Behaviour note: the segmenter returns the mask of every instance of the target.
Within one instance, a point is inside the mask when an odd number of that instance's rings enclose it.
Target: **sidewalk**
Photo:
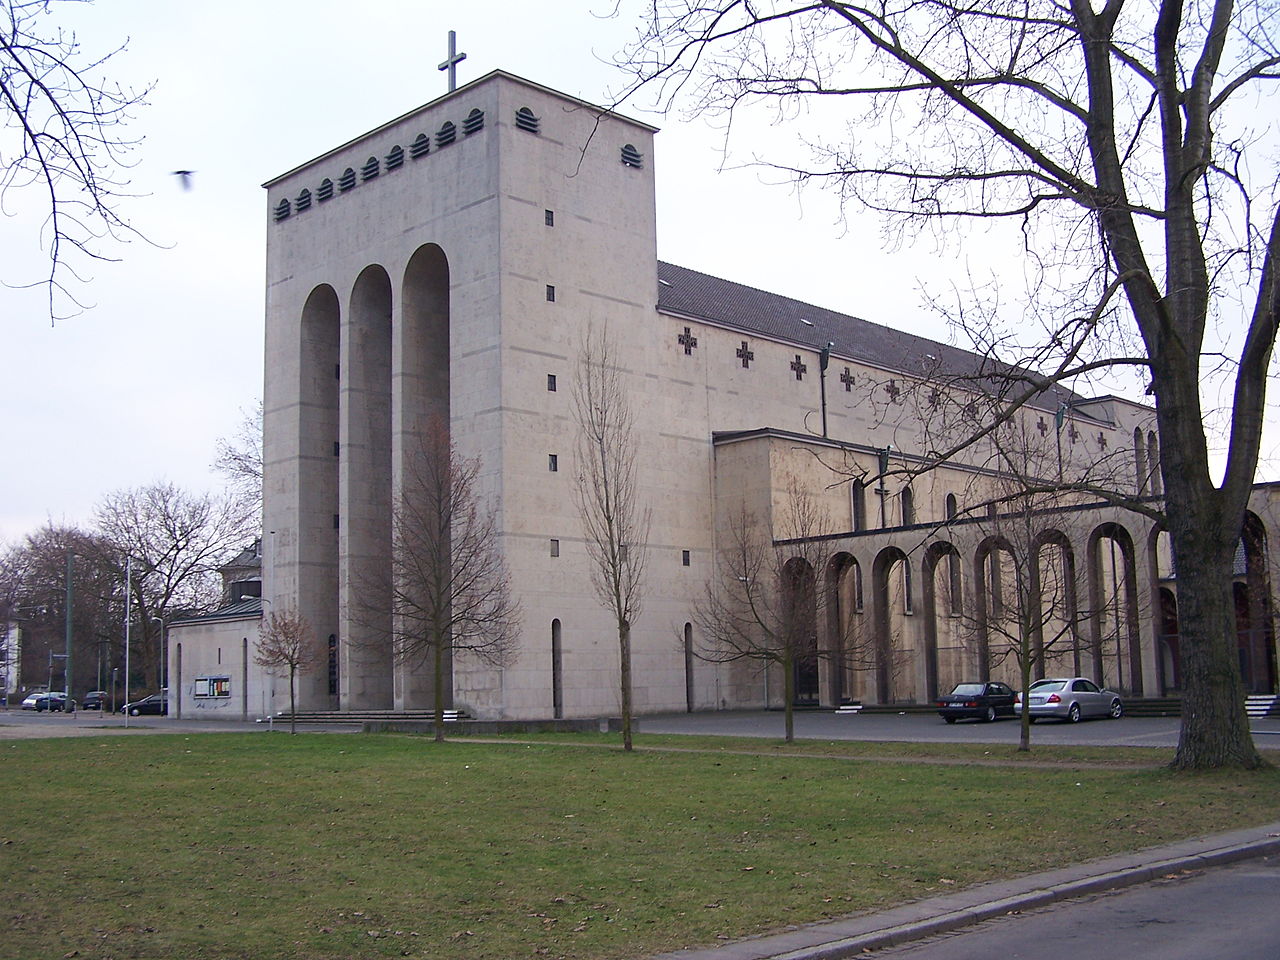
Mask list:
[[[1280,854],[1280,822],[1264,826],[1188,840],[1015,879],[982,884],[955,893],[915,902],[882,912],[794,928],[784,932],[708,948],[676,951],[650,960],[838,960],[862,955],[866,951],[918,940],[1012,912],[1025,911],[1075,897],[1103,892],[1153,880],[1172,873],[1226,864],[1245,859]]]

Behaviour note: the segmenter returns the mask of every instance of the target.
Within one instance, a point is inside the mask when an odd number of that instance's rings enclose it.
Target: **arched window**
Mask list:
[[[948,521],[953,520],[957,517],[958,511],[958,502],[957,497],[953,494],[948,494],[945,500],[945,516]]]
[[[1147,452],[1148,468],[1150,479],[1150,490],[1153,495],[1159,495],[1163,493],[1160,455],[1157,434],[1152,430],[1147,436]]]
[[[905,486],[900,492],[900,503],[902,518],[902,525],[907,526],[916,523],[913,492],[910,486]]]
[[[1148,479],[1144,438],[1141,428],[1134,428],[1134,447],[1136,482],[1136,489],[1139,495],[1145,495],[1148,491]]]
[[[631,144],[625,144],[621,150],[621,163],[626,166],[634,168],[641,168],[643,164],[643,158],[641,153]]]
[[[538,133],[540,122],[529,107],[525,106],[518,109],[516,113],[515,120],[517,129],[532,133]]]
[[[854,479],[850,486],[850,491],[852,511],[852,522],[854,531],[861,531],[866,529],[865,483],[860,479]]]
[[[693,712],[695,707],[694,668],[693,628],[691,623],[685,622],[683,630],[683,646],[685,670],[686,704],[686,712]]]
[[[328,656],[327,664],[328,694],[332,696],[337,696],[339,692],[339,668],[337,636],[331,633],[328,638],[327,652]]]
[[[561,621],[557,618],[552,621],[551,627],[553,703],[553,714],[555,719],[563,719],[564,714],[563,695],[563,675],[562,652]]]

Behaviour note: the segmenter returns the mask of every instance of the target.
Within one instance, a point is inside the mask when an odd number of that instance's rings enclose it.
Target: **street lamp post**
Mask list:
[[[66,555],[65,612],[65,637],[64,690],[66,698],[65,710],[74,712],[74,702],[72,698],[72,651],[73,617],[72,611],[73,595],[73,555],[69,550]]]

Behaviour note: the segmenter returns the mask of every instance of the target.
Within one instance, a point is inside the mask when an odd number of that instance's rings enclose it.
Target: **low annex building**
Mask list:
[[[480,491],[497,509],[500,542],[523,613],[517,656],[501,668],[461,654],[452,658],[447,705],[482,719],[606,716],[618,711],[616,634],[592,590],[582,526],[575,510],[571,389],[586,331],[608,332],[635,412],[640,496],[652,509],[644,612],[632,632],[636,713],[777,705],[785,688],[777,668],[706,658],[696,610],[742,517],[763,525],[785,561],[809,644],[794,663],[794,699],[812,704],[925,702],[962,679],[1015,676],[1006,628],[1031,555],[1046,668],[1088,675],[1134,696],[1160,696],[1179,689],[1175,577],[1160,532],[1139,515],[1085,496],[1027,505],[1010,487],[1009,450],[1033,473],[1091,471],[1134,498],[1160,498],[1159,444],[1151,408],[1119,397],[1046,396],[1020,410],[994,438],[925,473],[920,470],[951,429],[999,401],[979,380],[988,360],[927,339],[658,260],[655,206],[655,128],[498,70],[268,181],[264,491],[265,580],[271,609],[298,608],[327,646],[328,659],[299,679],[301,709],[410,710],[432,705],[426,671],[396,661],[359,603],[362,586],[386,574],[405,455],[432,418],[444,422],[461,454],[481,460]],[[171,676],[182,679],[185,710],[213,712],[196,692],[215,675],[227,683],[229,709],[256,714],[271,685],[250,662],[257,606],[184,623],[171,644]],[[1277,491],[1259,486],[1245,534],[1238,590],[1246,687],[1274,693],[1277,667],[1269,580]],[[222,669],[223,631],[240,636]]]

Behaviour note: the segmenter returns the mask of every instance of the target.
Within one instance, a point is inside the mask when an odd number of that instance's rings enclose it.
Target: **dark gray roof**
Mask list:
[[[669,263],[658,262],[658,310],[738,328],[745,332],[790,341],[817,351],[833,342],[832,355],[865,363],[910,376],[968,376],[1010,369],[969,351],[804,302],[715,277]],[[1047,396],[1035,407],[1056,410],[1058,398]],[[1076,403],[1083,398],[1064,388],[1060,388],[1062,400]]]
[[[218,568],[220,572],[238,570],[248,570],[255,571],[261,568],[261,560],[260,541],[255,540],[253,544],[245,547],[233,558]]]
[[[171,626],[222,620],[245,619],[261,617],[263,610],[263,604],[261,599],[256,597],[247,597],[239,601],[229,604],[209,613],[174,621]]]

